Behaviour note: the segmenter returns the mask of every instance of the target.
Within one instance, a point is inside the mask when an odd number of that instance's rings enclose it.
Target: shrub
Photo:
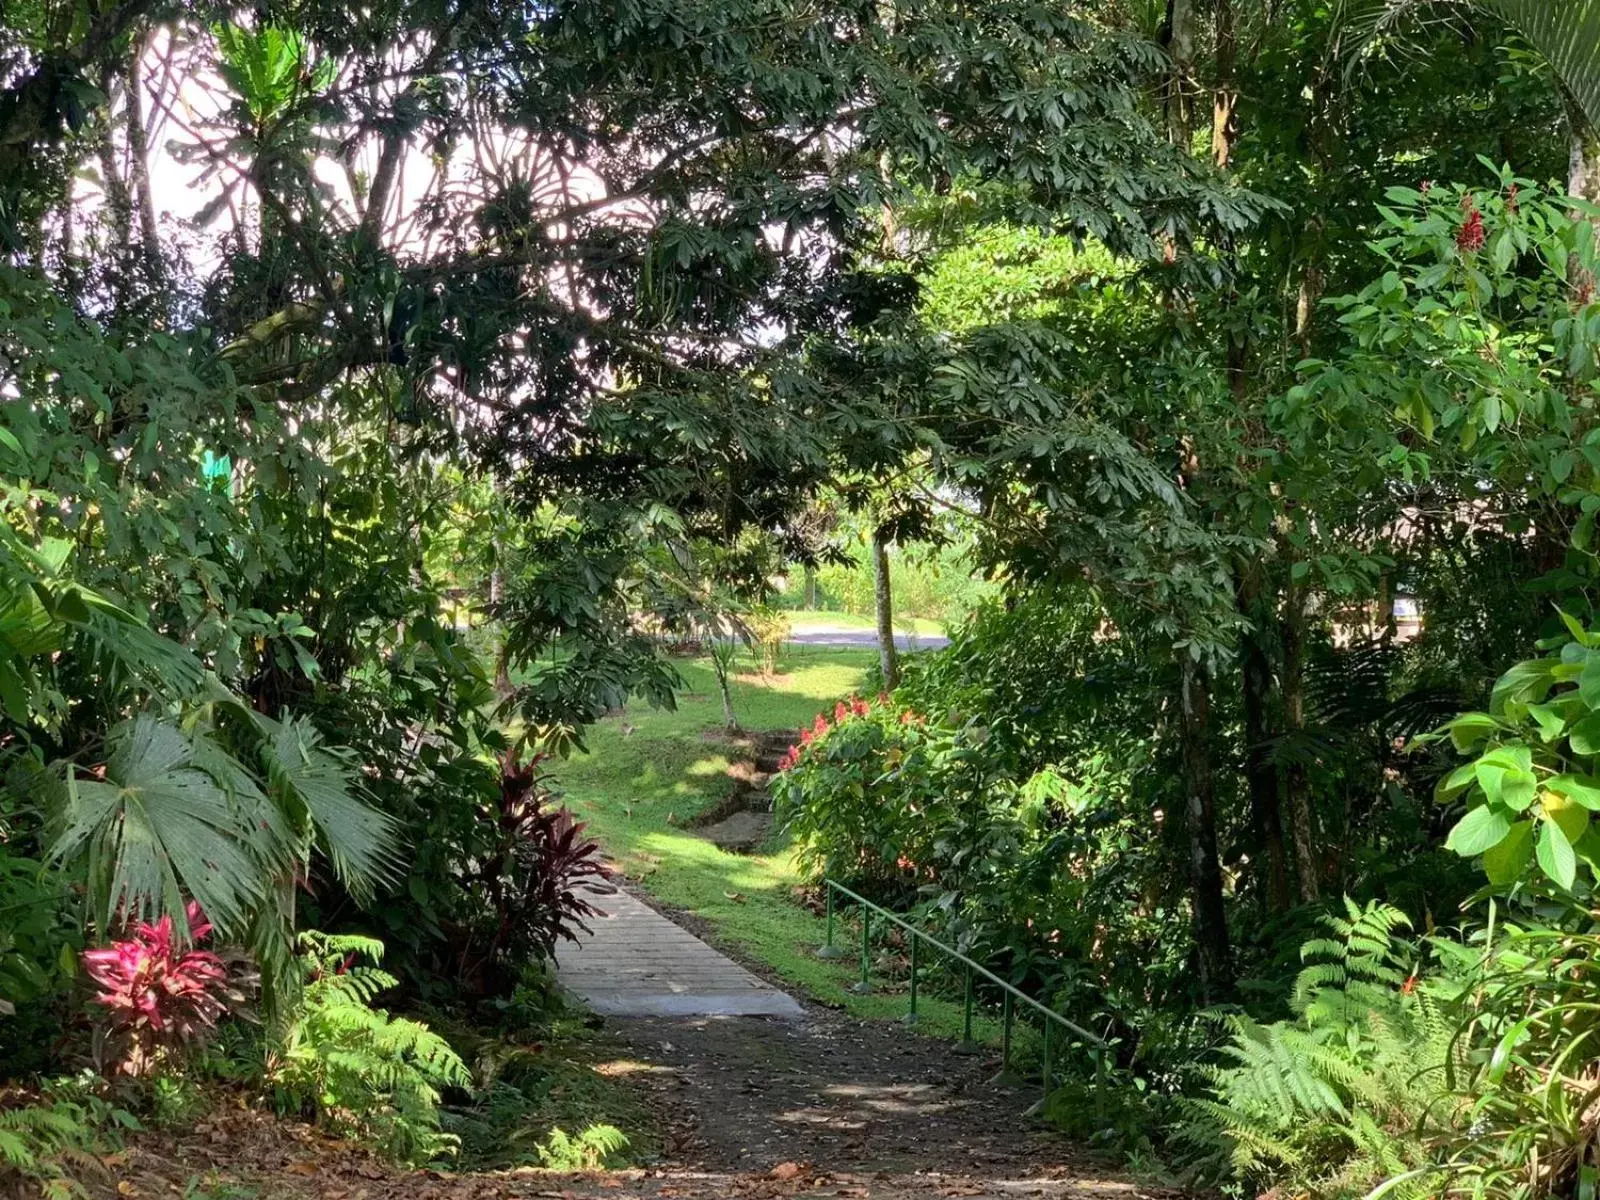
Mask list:
[[[568,809],[552,805],[554,796],[540,771],[541,755],[522,765],[512,751],[503,756],[496,816],[497,842],[479,869],[474,887],[481,893],[487,917],[463,955],[463,977],[504,974],[513,979],[520,964],[551,959],[560,940],[576,941],[579,930],[587,932],[586,919],[603,914],[587,897],[592,894],[614,892],[597,843],[584,836],[585,827]]]
[[[170,916],[164,915],[153,924],[134,921],[126,938],[82,954],[84,972],[100,987],[92,1001],[107,1011],[95,1034],[96,1056],[101,1066],[130,1075],[147,1075],[174,1052],[195,1048],[213,1034],[221,1015],[247,999],[241,980],[215,952],[181,947]],[[212,927],[194,902],[188,904],[189,942],[197,943],[209,937]]]
[[[309,1111],[319,1121],[340,1132],[361,1139],[392,1159],[405,1163],[425,1163],[454,1152],[456,1139],[440,1130],[439,1104],[444,1087],[469,1088],[471,1076],[458,1054],[423,1023],[391,1015],[371,1005],[377,994],[397,984],[393,976],[358,961],[362,955],[380,961],[384,947],[373,939],[306,932],[299,935],[306,978],[301,1009],[288,1024],[270,1061],[268,1076],[281,1110]]]
[[[788,615],[780,609],[768,606],[759,606],[750,610],[744,617],[744,623],[749,633],[749,640],[759,666],[763,673],[771,675],[777,672],[784,649],[792,631],[792,623]]]

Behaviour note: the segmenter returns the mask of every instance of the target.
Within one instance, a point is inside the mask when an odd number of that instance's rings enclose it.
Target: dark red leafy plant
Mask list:
[[[617,892],[597,844],[584,835],[585,826],[566,808],[552,805],[553,797],[538,769],[542,755],[520,764],[514,751],[503,757],[498,810],[498,849],[478,872],[493,917],[490,926],[463,957],[463,975],[513,968],[522,962],[553,958],[559,940],[577,941],[578,932],[588,932],[586,919],[605,915],[590,898]]]
[[[107,1010],[96,1032],[96,1055],[101,1065],[129,1075],[145,1074],[169,1052],[193,1047],[208,1038],[231,1005],[244,1001],[245,993],[233,982],[228,964],[216,953],[195,947],[213,930],[196,903],[188,904],[189,948],[179,944],[170,915],[153,923],[133,922],[125,938],[82,954],[83,969],[99,989],[92,1001]]]

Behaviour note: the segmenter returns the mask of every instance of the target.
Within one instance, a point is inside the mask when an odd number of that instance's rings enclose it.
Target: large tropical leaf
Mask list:
[[[1476,0],[1484,9],[1498,15],[1516,30],[1550,65],[1566,92],[1582,111],[1591,129],[1600,130],[1600,3],[1595,0]]]
[[[258,715],[254,716],[264,735],[261,752],[269,787],[276,802],[316,829],[319,844],[342,881],[358,895],[370,895],[376,886],[391,881],[401,873],[400,829],[391,818],[359,799],[352,769],[340,758],[323,747],[319,733],[307,719],[292,718],[279,722]]]
[[[56,861],[83,865],[94,915],[102,930],[112,928],[120,915],[173,915],[176,928],[188,928],[182,917],[188,896],[196,900],[223,933],[241,935],[267,890],[261,865],[251,848],[263,831],[251,824],[246,811],[213,776],[195,765],[194,745],[179,729],[147,714],[116,727],[111,736],[111,750],[101,778],[80,778],[70,770],[62,782],[62,797],[56,816],[59,826],[51,851]]]
[[[1371,53],[1420,52],[1421,47],[1409,44],[1404,30],[1419,24],[1443,22],[1461,24],[1474,8],[1494,15],[1513,28],[1549,64],[1559,83],[1592,130],[1600,130],[1600,0],[1345,0],[1340,7],[1341,47],[1350,68]]]

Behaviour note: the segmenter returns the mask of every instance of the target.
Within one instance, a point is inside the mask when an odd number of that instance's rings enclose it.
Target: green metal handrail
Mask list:
[[[1009,1069],[1017,1002],[1034,1010],[1043,1017],[1042,1085],[1044,1096],[1034,1110],[1041,1106],[1051,1092],[1052,1045],[1051,1026],[1059,1026],[1077,1036],[1088,1048],[1094,1067],[1097,1099],[1103,1090],[1107,1041],[1032,998],[970,958],[919,929],[903,919],[830,878],[825,878],[826,942],[817,952],[823,958],[842,958],[847,952],[834,944],[835,892],[853,900],[861,909],[861,978],[853,989],[862,993],[870,990],[870,932],[873,913],[910,934],[910,962],[909,1022],[917,1019],[918,987],[918,947],[923,941],[964,966],[964,996],[963,1045],[973,1044],[974,978],[979,975],[1001,989],[1003,995],[1002,1016],[1001,1074]]]

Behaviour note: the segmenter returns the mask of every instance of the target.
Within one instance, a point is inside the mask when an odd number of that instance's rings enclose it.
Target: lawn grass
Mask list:
[[[593,727],[587,738],[588,751],[554,767],[555,783],[627,877],[660,905],[692,914],[708,926],[713,938],[738,956],[766,965],[791,990],[865,1018],[898,1018],[906,1012],[905,987],[876,978],[873,992],[857,994],[847,989],[859,976],[859,954],[827,962],[814,954],[825,939],[825,921],[796,897],[804,882],[792,853],[780,844],[754,856],[728,853],[695,835],[684,826],[727,794],[730,746],[720,731],[720,707],[710,667],[704,659],[680,663],[686,685],[675,712],[634,707]],[[752,673],[738,676],[733,687],[735,713],[747,729],[797,729],[840,698],[860,689],[876,657],[870,650],[797,647],[786,651],[779,674],[768,680]],[[929,996],[919,1001],[920,1029],[942,1036],[961,1035],[961,1005]],[[841,944],[858,947],[859,925],[842,919],[837,930]],[[979,1040],[996,1040],[999,1023],[980,1017],[974,1031]]]
[[[801,633],[820,627],[830,627],[866,631],[876,631],[875,618],[846,613],[816,610],[798,610],[787,613],[794,632]],[[944,624],[940,621],[916,617],[897,616],[894,621],[896,633],[923,636],[940,636],[946,632]]]

